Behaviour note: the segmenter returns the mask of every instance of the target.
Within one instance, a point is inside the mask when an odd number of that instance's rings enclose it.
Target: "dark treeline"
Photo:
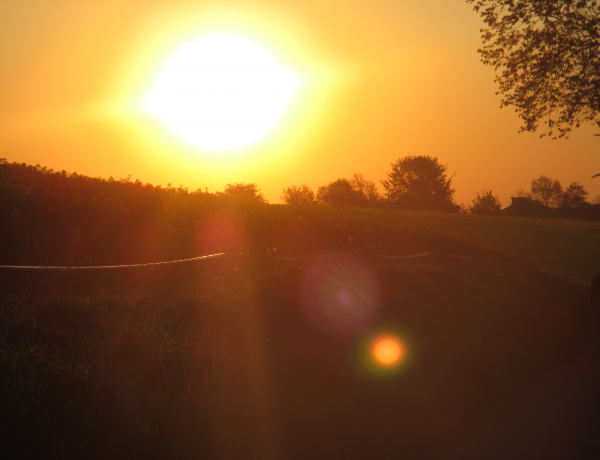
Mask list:
[[[285,248],[294,252],[343,246],[356,239],[350,224],[334,218],[328,210],[331,206],[380,207],[420,210],[459,211],[452,199],[454,192],[445,173],[447,168],[432,157],[405,157],[397,162],[384,185],[387,194],[380,195],[374,182],[357,173],[350,179],[339,179],[320,187],[316,194],[306,185],[284,189],[283,202],[292,205],[312,205],[301,211],[294,206],[276,212],[270,207],[255,184],[228,184],[222,192],[212,193],[199,189],[192,192],[183,187],[160,187],[130,179],[96,178],[0,159],[0,265],[106,265],[157,262],[220,252],[243,251],[270,251]]]
[[[455,203],[453,198],[455,190],[452,186],[452,177],[447,177],[447,166],[440,163],[436,157],[426,156],[406,156],[391,165],[392,169],[385,180],[381,181],[385,191],[383,195],[378,192],[375,182],[364,178],[361,173],[356,173],[349,179],[341,178],[319,187],[316,194],[312,189],[305,184],[284,189],[281,198],[287,205],[311,205],[318,204],[327,206],[392,208],[406,210],[436,211],[447,212],[459,212],[461,208]]]
[[[255,184],[228,184],[223,192],[211,193],[202,190],[190,191],[186,188],[169,186],[165,188],[127,179],[101,179],[24,164],[12,163],[0,158],[0,265],[50,265],[71,266],[128,264],[166,261],[222,252],[253,252],[286,251],[290,253],[300,253],[348,245],[356,231],[351,224],[333,216],[325,206],[317,206],[299,212],[293,207],[273,207],[266,205],[266,201]]]
[[[223,237],[224,229],[200,236],[204,229],[195,226],[209,215],[217,216],[240,204],[225,194],[215,195],[198,190],[190,193],[187,188],[169,186],[165,188],[127,179],[101,179],[24,164],[10,163],[3,159],[0,162],[0,210],[2,218],[0,229],[0,251],[2,263],[57,264],[85,264],[128,263],[134,261],[153,262],[175,257],[188,257],[193,254],[224,250],[217,240]],[[244,209],[252,205],[244,202]]]
[[[343,248],[364,243],[357,235],[370,235],[354,228],[354,224],[332,214],[332,207],[370,207],[415,210],[457,212],[460,208],[453,201],[454,190],[446,173],[446,167],[431,157],[404,157],[394,164],[387,180],[383,181],[385,195],[380,194],[374,183],[357,173],[351,179],[339,179],[319,187],[316,194],[306,185],[289,187],[283,190],[282,200],[290,206],[267,206],[264,197],[255,184],[228,184],[223,192],[191,191],[183,187],[163,187],[125,179],[101,179],[32,165],[12,163],[0,158],[0,265],[104,265],[158,262],[221,252],[257,252],[268,253],[275,250],[300,253],[334,247]],[[474,213],[495,214],[500,212],[500,201],[489,191],[483,191],[466,211]]]

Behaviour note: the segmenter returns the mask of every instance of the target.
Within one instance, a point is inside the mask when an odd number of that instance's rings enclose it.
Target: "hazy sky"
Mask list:
[[[573,132],[569,140],[540,139],[539,133],[517,133],[522,122],[512,108],[500,109],[493,69],[482,65],[479,56],[481,19],[464,0],[322,1],[253,2],[167,1],[0,0],[0,157],[93,176],[138,179],[149,183],[220,191],[229,182],[256,182],[270,202],[278,202],[282,187],[305,183],[313,187],[359,172],[378,183],[390,170],[390,163],[405,155],[434,155],[455,174],[456,202],[468,204],[482,188],[491,189],[506,205],[516,190],[529,187],[531,180],[542,174],[559,179],[565,187],[573,181],[582,183],[593,197],[600,194],[600,178],[589,179],[600,170],[600,140],[589,125]],[[226,152],[207,152],[178,139],[160,120],[143,109],[141,100],[150,91],[165,61],[184,44],[215,32],[243,36],[267,48],[280,63],[298,75],[301,84],[280,122],[262,140],[243,148]]]

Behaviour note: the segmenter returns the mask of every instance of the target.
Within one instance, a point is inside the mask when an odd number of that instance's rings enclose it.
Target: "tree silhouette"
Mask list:
[[[545,207],[556,207],[560,205],[563,193],[563,190],[559,180],[555,180],[543,175],[542,175],[537,179],[532,180],[531,189],[532,198],[541,202]]]
[[[480,13],[488,28],[481,29],[483,46],[479,51],[483,63],[494,67],[498,73],[495,80],[499,85],[498,94],[503,96],[501,106],[513,106],[525,122],[520,131],[535,132],[541,120],[546,126],[546,134],[553,138],[568,137],[573,126],[578,127],[585,121],[600,126],[600,4],[595,0],[465,0],[474,5],[474,10]]]
[[[564,208],[565,207],[571,207],[580,206],[588,204],[587,199],[589,192],[586,191],[582,185],[576,182],[569,185],[561,197],[561,201],[560,206]]]
[[[516,192],[516,197],[522,197],[527,198],[533,200],[533,197],[531,191],[526,191],[522,188]]]
[[[439,163],[438,159],[430,156],[407,156],[392,164],[392,171],[387,174],[388,179],[381,182],[385,189],[388,202],[390,206],[402,209],[443,211],[458,212],[460,208],[452,201],[455,190],[451,186],[452,177],[448,178],[446,174],[447,166]]]
[[[216,196],[226,196],[243,201],[259,203],[265,203],[267,202],[255,183],[246,184],[244,183],[236,183],[234,184],[227,184],[223,192],[217,192]]]
[[[372,181],[367,179],[360,173],[354,173],[352,177],[349,181],[355,191],[359,191],[363,196],[367,203],[371,206],[377,206],[381,200],[381,196],[377,189],[376,184]]]
[[[491,191],[482,190],[481,196],[477,191],[477,197],[473,200],[471,205],[469,206],[468,211],[475,214],[484,214],[488,215],[499,214],[502,207],[498,196],[494,196]]]
[[[352,185],[348,179],[339,178],[327,185],[319,186],[317,193],[317,200],[319,204],[334,206],[358,207],[364,204],[364,197],[362,193],[354,189]]]
[[[291,186],[286,189],[283,189],[283,194],[280,198],[288,205],[301,205],[303,206],[316,204],[315,196],[314,191],[310,187],[304,184],[300,186]]]

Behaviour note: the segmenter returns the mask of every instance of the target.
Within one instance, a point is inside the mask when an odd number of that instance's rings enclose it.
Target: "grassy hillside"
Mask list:
[[[74,265],[150,262],[227,251],[228,257],[168,266],[92,271],[1,271],[0,284],[0,435],[5,455],[16,458],[40,458],[51,452],[58,458],[364,459],[596,458],[600,450],[600,377],[591,355],[591,325],[588,307],[589,281],[598,271],[600,223],[511,218],[387,210],[251,205],[179,189],[164,190],[125,181],[99,181],[51,175],[48,183],[38,170],[22,169],[45,183],[42,193],[27,189],[28,179],[0,190],[7,218],[3,222],[2,263]],[[377,365],[369,352],[372,339],[382,333],[392,334],[404,343],[407,358],[396,368]],[[426,257],[406,259],[381,258],[369,254],[402,256],[437,251]],[[87,186],[106,194],[85,192]]]
[[[334,250],[341,251],[359,251],[398,256],[412,255],[430,251],[438,251],[463,256],[483,257],[506,263],[525,264],[547,273],[587,285],[596,274],[600,273],[600,223],[585,221],[466,215],[447,213],[404,211],[385,209],[326,208],[296,209],[281,205],[265,207],[250,216],[244,224],[257,242],[256,248],[274,247],[284,254],[301,254]]]
[[[302,208],[241,202],[201,191],[190,192],[186,189],[155,186],[137,181],[93,178],[30,165],[10,163],[0,158],[0,207],[2,211],[0,230],[0,264],[29,265],[101,265],[142,263],[185,258],[217,252],[249,252],[263,254],[301,254],[355,250],[394,255],[407,255],[434,250],[469,256],[482,256],[532,265],[546,272],[585,284],[600,270],[600,222],[484,216],[374,209],[316,207]]]
[[[408,254],[411,250],[424,251],[430,250],[451,251],[457,254],[481,256],[528,263],[545,272],[587,284],[600,270],[600,223],[570,220],[484,216],[368,209],[336,209],[340,216],[373,231],[373,235],[365,236],[366,249],[390,251],[400,254]]]

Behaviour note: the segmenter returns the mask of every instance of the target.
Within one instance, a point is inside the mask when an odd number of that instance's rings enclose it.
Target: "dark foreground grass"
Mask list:
[[[138,182],[95,179],[2,161],[1,185],[0,264],[86,266],[156,262],[226,252],[230,257],[178,265],[85,272],[0,272],[0,445],[2,458],[94,458],[357,459],[368,458],[545,459],[600,458],[600,431],[597,366],[591,361],[588,291],[592,277],[600,271],[600,222],[527,219],[373,209],[340,209],[318,206],[303,208],[251,203],[178,188],[163,189]],[[402,338],[408,353],[398,368],[380,369],[369,355],[369,342],[382,331]],[[334,255],[302,262],[268,259],[270,255]],[[403,256],[432,251],[434,255],[410,260],[376,258],[368,253]]]
[[[245,256],[170,267],[109,272],[45,274],[14,273],[1,277],[0,429],[3,453],[18,458],[229,458],[233,459],[492,458],[595,458],[599,451],[598,386],[588,358],[590,334],[586,289],[517,262],[457,259],[437,255],[405,261],[362,256],[295,262]],[[397,334],[407,346],[407,359],[398,369],[385,371],[368,358],[368,340],[381,331]],[[372,214],[357,218],[366,229],[378,224]],[[532,426],[523,426],[523,407],[532,407]],[[580,362],[573,376],[565,370]],[[569,404],[556,405],[557,400],[566,398]],[[579,396],[568,400],[573,387]],[[536,425],[544,427],[542,435],[535,431]]]

